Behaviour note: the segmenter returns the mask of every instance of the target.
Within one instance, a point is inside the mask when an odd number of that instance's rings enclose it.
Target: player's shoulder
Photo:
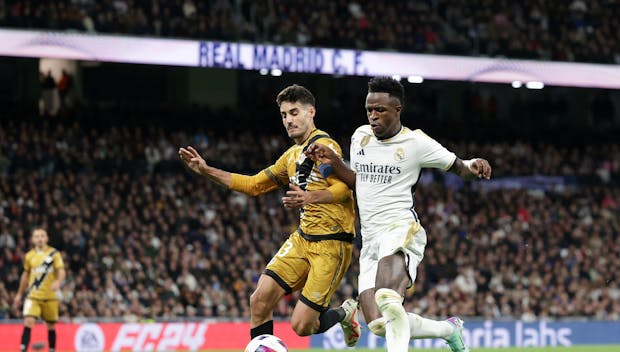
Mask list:
[[[359,127],[354,131],[353,136],[353,137],[358,136],[368,136],[366,135],[374,136],[371,126],[368,123],[367,125],[363,125]]]
[[[316,143],[324,145],[330,148],[340,155],[341,152],[341,148],[338,142],[325,132],[321,130],[317,130],[311,138],[316,138],[313,143]]]
[[[36,252],[35,253],[35,249],[30,249],[27,253],[26,251],[25,257],[24,255],[25,260],[29,260]]]
[[[314,139],[314,142],[320,143],[322,144],[337,143],[328,133],[322,130],[317,129],[311,136],[310,139]]]
[[[411,131],[411,137],[418,142],[422,143],[435,142],[435,139],[431,137],[422,130],[420,129],[416,129]]]

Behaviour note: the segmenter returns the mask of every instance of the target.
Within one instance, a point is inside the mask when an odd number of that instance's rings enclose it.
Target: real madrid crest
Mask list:
[[[401,161],[405,159],[405,154],[403,148],[399,147],[396,151],[395,150],[394,157],[396,161]]]

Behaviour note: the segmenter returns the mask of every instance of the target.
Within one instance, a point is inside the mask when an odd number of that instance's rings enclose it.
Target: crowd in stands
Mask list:
[[[178,160],[177,147],[192,144],[214,165],[237,172],[254,173],[271,163],[290,143],[284,134],[258,134],[250,131],[217,135],[210,132],[116,125],[98,129],[75,121],[62,123],[0,119],[0,277],[0,318],[19,318],[21,312],[11,306],[21,272],[24,253],[29,249],[29,229],[40,224],[49,229],[51,244],[62,251],[69,274],[62,288],[61,319],[173,319],[197,317],[222,317],[249,320],[249,297],[266,262],[297,224],[297,212],[283,209],[280,191],[254,198],[231,192],[189,172]],[[438,138],[463,156],[486,155],[494,167],[493,178],[530,175],[586,176],[591,180],[583,185],[548,190],[506,189],[485,192],[466,186],[457,192],[445,186],[444,173],[427,171],[416,192],[416,207],[430,238],[413,294],[406,301],[407,310],[433,317],[452,315],[531,319],[579,316],[620,320],[620,150],[618,143],[569,147],[527,143],[456,143]],[[359,250],[355,251],[350,269],[332,304],[356,294]],[[292,295],[281,301],[276,310],[276,317],[289,317],[298,296]]]
[[[620,4],[613,0],[566,0],[554,1],[532,0],[519,1],[459,0],[397,0],[391,1],[369,0],[308,1],[296,0],[282,1],[216,0],[204,1],[188,0],[166,1],[155,0],[145,1],[117,0],[112,1],[88,0],[31,1],[27,0],[0,0],[0,26],[156,36],[280,43],[286,44],[404,51],[408,52],[494,56],[551,60],[608,63],[620,63]]]

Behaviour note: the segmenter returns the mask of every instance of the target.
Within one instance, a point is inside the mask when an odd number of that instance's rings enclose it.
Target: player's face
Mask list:
[[[385,139],[393,136],[401,129],[400,114],[402,107],[396,98],[390,97],[388,93],[375,93],[368,93],[366,100],[366,108],[368,120],[375,136],[379,139]]]
[[[39,248],[43,248],[47,244],[48,238],[47,234],[44,230],[38,229],[33,232],[32,237],[32,241],[35,246]]]
[[[312,105],[304,104],[297,102],[291,102],[283,101],[280,106],[280,111],[283,124],[287,132],[289,137],[293,139],[296,143],[300,143],[307,139],[310,134],[315,127],[314,122],[315,109]]]

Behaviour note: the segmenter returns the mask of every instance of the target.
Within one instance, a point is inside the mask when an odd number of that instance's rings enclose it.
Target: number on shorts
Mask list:
[[[293,243],[289,240],[287,240],[279,251],[276,255],[278,257],[283,257],[288,254],[293,247]]]

